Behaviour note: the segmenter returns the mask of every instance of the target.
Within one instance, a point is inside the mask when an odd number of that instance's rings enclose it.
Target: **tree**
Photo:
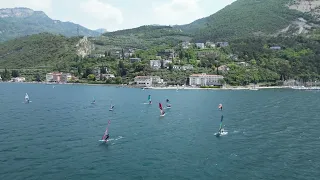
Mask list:
[[[11,76],[15,78],[20,76],[18,71],[16,70],[12,70]]]
[[[162,60],[160,61],[161,65],[161,69],[164,69],[164,61]]]
[[[122,78],[118,77],[115,78],[115,83],[118,84],[122,84]]]
[[[125,49],[122,49],[122,59],[123,61],[125,57],[124,50]]]
[[[95,81],[96,79],[95,75],[93,74],[89,74],[87,77],[87,79],[91,81]]]
[[[41,77],[39,73],[37,73],[34,78],[35,78],[35,81],[40,82],[41,82]]]
[[[106,74],[106,68],[105,67],[101,67],[100,70],[101,74]]]
[[[173,66],[172,63],[169,63],[168,67],[169,65],[169,70],[172,71],[173,70]]]
[[[11,75],[7,69],[5,67],[5,70],[2,74],[2,79],[3,81],[7,81],[11,79]]]

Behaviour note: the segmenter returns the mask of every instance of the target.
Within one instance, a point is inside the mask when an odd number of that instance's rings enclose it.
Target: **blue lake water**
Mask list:
[[[320,178],[320,92],[284,90],[236,91],[202,90],[147,90],[101,86],[67,85],[58,85],[30,84],[14,84],[0,83],[0,180],[7,180],[54,180],[58,179],[85,180],[89,179],[142,180],[161,180],[166,179],[185,180],[228,179],[247,180],[267,179],[296,180],[307,179],[316,180]],[[168,109],[165,117],[159,117],[158,101],[164,104],[166,98],[171,99],[172,109]],[[218,138],[213,135],[218,130],[221,116],[224,115],[224,125],[229,134]],[[105,130],[108,120],[112,120],[109,128],[110,140],[107,144],[98,142]],[[23,104],[25,92],[29,94],[32,104]],[[144,104],[149,93],[152,97],[153,105]],[[111,101],[115,104],[114,112],[108,111]],[[222,103],[224,108],[222,112],[217,109],[219,103]],[[91,104],[93,97],[97,100],[95,105]]]

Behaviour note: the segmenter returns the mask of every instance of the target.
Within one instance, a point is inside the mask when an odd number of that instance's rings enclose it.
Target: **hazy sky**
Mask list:
[[[0,8],[27,7],[36,10],[44,11],[50,18],[63,21],[70,21],[92,29],[104,28],[111,31],[136,27],[143,25],[157,24],[166,25],[186,24],[198,19],[212,14],[235,1],[236,0],[0,0]]]

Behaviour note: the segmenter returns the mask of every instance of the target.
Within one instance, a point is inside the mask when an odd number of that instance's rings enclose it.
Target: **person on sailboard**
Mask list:
[[[152,104],[151,97],[151,95],[148,96],[149,104]]]
[[[107,141],[109,138],[109,134],[107,134],[105,140]]]
[[[219,104],[218,108],[220,108],[218,109],[222,111],[223,107],[222,104]]]

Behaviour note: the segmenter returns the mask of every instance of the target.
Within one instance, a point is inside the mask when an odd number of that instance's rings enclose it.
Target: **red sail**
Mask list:
[[[162,110],[163,110],[162,105],[163,104],[159,103],[159,109]]]

